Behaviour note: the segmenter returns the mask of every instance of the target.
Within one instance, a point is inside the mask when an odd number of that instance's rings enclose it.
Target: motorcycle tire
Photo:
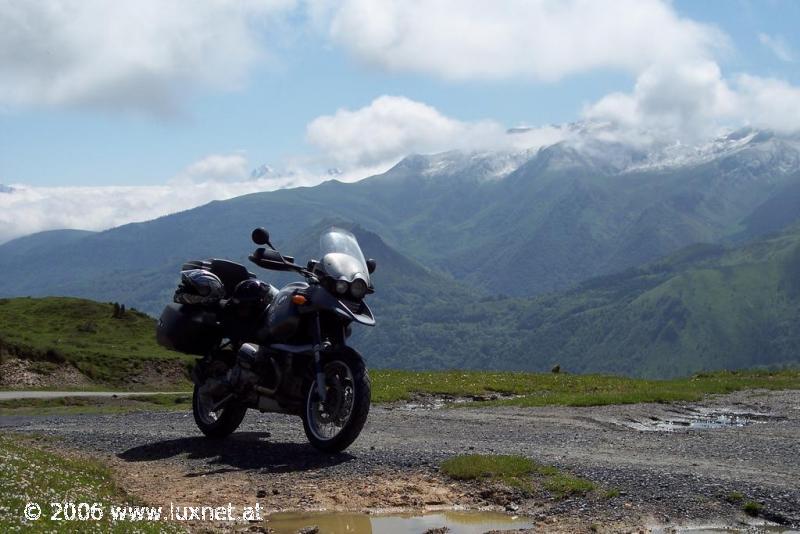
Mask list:
[[[328,370],[332,366],[346,366],[350,373],[349,377],[352,381],[353,393],[353,401],[351,411],[348,419],[342,428],[336,435],[329,438],[321,436],[312,428],[314,415],[312,413],[316,395],[316,379],[306,384],[304,390],[306,399],[302,419],[305,433],[312,446],[323,452],[341,452],[353,443],[360,433],[367,419],[371,400],[371,381],[365,365],[362,359],[356,355],[344,353],[334,355],[325,359],[324,369]]]
[[[195,384],[192,400],[193,415],[196,424],[203,434],[208,437],[217,439],[226,437],[235,431],[240,425],[246,414],[247,408],[237,403],[231,402],[221,409],[215,421],[211,421],[209,417],[204,417],[200,408],[199,390],[199,386]]]

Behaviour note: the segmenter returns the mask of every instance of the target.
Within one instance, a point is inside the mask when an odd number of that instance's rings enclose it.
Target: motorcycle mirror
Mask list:
[[[260,227],[253,230],[251,236],[253,242],[258,245],[267,245],[271,247],[269,234],[266,229]]]
[[[367,267],[369,275],[370,274],[372,274],[375,270],[377,265],[376,260],[370,258],[366,260]]]

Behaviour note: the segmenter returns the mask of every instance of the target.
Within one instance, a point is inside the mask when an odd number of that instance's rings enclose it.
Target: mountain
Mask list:
[[[627,143],[583,137],[531,151],[468,153],[460,152],[408,157],[384,174],[348,184],[332,180],[319,185],[248,195],[148,221],[64,239],[29,236],[0,247],[0,295],[66,295],[121,302],[155,314],[171,297],[181,263],[190,258],[225,257],[246,262],[252,227],[267,226],[278,248],[302,261],[315,254],[316,233],[325,220],[353,226],[366,253],[379,259],[373,304],[382,326],[357,335],[378,366],[547,369],[554,361],[574,371],[597,370],[668,376],[710,366],[739,365],[745,354],[756,355],[751,363],[780,364],[783,352],[754,353],[754,348],[731,358],[691,347],[676,326],[679,356],[673,356],[665,339],[649,330],[627,348],[609,333],[622,323],[629,333],[661,325],[657,298],[638,323],[622,321],[652,294],[632,291],[652,282],[677,287],[670,276],[689,266],[658,270],[663,257],[700,242],[734,248],[763,241],[768,248],[777,246],[764,235],[794,227],[800,217],[800,143],[796,137],[744,129],[699,146],[666,145],[647,150]],[[680,294],[680,303],[693,311],[692,324],[701,324],[702,312]],[[629,281],[632,290],[607,287],[604,276]],[[595,302],[621,316],[608,323],[591,304]],[[715,329],[690,335],[709,342],[728,330]],[[730,265],[710,264],[709,269],[728,274]],[[720,258],[734,258],[728,248],[720,248]],[[277,274],[261,272],[267,280],[281,281]]]
[[[706,244],[694,245],[654,263],[611,276],[589,280],[570,290],[531,299],[484,297],[390,249],[375,233],[352,227],[364,249],[379,262],[373,279],[380,290],[369,300],[380,322],[376,328],[355,328],[355,344],[374,367],[426,369],[458,368],[545,371],[558,364],[568,372],[599,372],[663,378],[687,375],[702,370],[795,366],[800,364],[800,332],[796,327],[800,318],[800,227],[734,248]],[[5,338],[6,350],[36,352],[35,360],[60,361],[61,355],[98,380],[111,380],[124,365],[143,372],[136,359],[155,357],[165,365],[170,358],[147,337],[144,317],[131,311],[130,324],[113,320],[110,306],[69,299],[0,300],[0,345]],[[135,328],[137,342],[109,342],[115,358],[102,358],[106,323],[110,334],[120,328]],[[83,324],[100,324],[102,336]],[[62,351],[54,356],[46,352],[54,347]]]
[[[22,256],[39,251],[45,251],[53,247],[59,247],[78,240],[94,233],[93,231],[65,229],[66,230],[53,230],[36,233],[9,241],[0,245],[0,258],[8,258],[16,256]]]
[[[281,176],[281,173],[265,163],[256,168],[251,171],[250,176],[251,180],[252,179],[275,178]]]
[[[758,366],[787,366],[800,364],[800,246],[800,226],[788,232],[729,249],[716,245],[694,245],[656,262],[615,275],[586,281],[573,290],[536,299],[520,318],[518,327],[527,332],[522,341],[523,347],[535,347],[534,353],[540,358],[549,351],[550,357],[538,364],[557,363],[576,371],[613,372],[655,377],[681,376],[704,369],[734,369]],[[517,359],[515,367],[525,362]]]
[[[11,193],[15,190],[12,187],[1,184],[0,185],[0,194],[5,193]]]
[[[388,328],[377,328],[362,342],[367,354],[380,354],[382,367],[464,368],[545,371],[556,365],[571,372],[598,372],[661,378],[683,376],[703,370],[798,366],[800,357],[800,226],[790,231],[733,248],[710,244],[696,244],[658,261],[614,275],[587,280],[571,290],[529,299],[476,297],[460,294],[420,301],[413,306],[393,306],[386,311]]]
[[[252,227],[266,225],[278,242],[289,246],[318,221],[332,216],[357,223],[381,236],[391,247],[425,265],[488,294],[534,295],[571,287],[582,280],[638,266],[696,242],[742,242],[792,223],[800,214],[796,203],[786,202],[787,195],[800,191],[800,143],[796,138],[744,130],[699,147],[663,147],[650,153],[622,143],[594,139],[560,143],[535,151],[476,153],[451,152],[432,156],[410,156],[384,174],[349,184],[331,180],[320,185],[255,194],[210,204],[148,222],[127,225],[71,242],[61,250],[51,248],[46,255],[57,253],[65,276],[50,283],[34,279],[50,272],[35,265],[43,260],[37,251],[1,255],[0,266],[7,274],[0,282],[0,295],[59,291],[91,297],[98,280],[111,273],[160,280],[187,258],[216,255],[242,259],[251,248],[247,238]],[[155,309],[154,296],[126,294],[144,309]],[[109,289],[102,298],[122,298]]]

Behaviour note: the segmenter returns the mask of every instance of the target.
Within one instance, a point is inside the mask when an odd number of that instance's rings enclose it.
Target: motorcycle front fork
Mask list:
[[[316,380],[317,392],[321,402],[325,403],[327,392],[325,385],[325,377],[322,366],[321,355],[322,350],[329,348],[330,343],[321,339],[321,329],[319,315],[318,313],[314,315],[313,342],[314,366]]]

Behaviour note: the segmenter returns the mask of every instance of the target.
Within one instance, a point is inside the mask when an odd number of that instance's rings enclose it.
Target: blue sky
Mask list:
[[[641,132],[656,132],[670,140],[685,142],[743,124],[792,131],[800,125],[800,38],[796,29],[800,16],[800,3],[792,0],[735,1],[599,0],[404,0],[258,0],[238,2],[56,0],[48,4],[13,0],[0,5],[0,49],[12,52],[0,56],[0,183],[17,185],[17,195],[0,195],[0,241],[30,231],[66,226],[98,229],[252,191],[318,183],[330,166],[343,169],[342,179],[352,180],[383,170],[410,152],[532,148],[561,139],[559,130],[535,129],[522,146],[510,144],[504,129],[521,125],[536,127],[585,119],[607,122],[639,139]],[[257,184],[249,180],[249,170],[266,163],[278,170]],[[89,214],[84,206],[109,203],[102,213]],[[180,188],[181,202],[171,202],[170,189]],[[81,199],[64,206],[63,197]],[[68,196],[57,187],[73,188]]]
[[[179,117],[162,117],[122,110],[63,107],[14,106],[0,116],[0,182],[51,185],[159,184],[179,173],[185,166],[209,154],[244,150],[253,166],[263,163],[278,165],[288,157],[313,151],[305,141],[305,126],[316,117],[343,108],[361,108],[380,95],[401,95],[433,106],[447,116],[463,120],[493,119],[506,125],[559,123],[578,119],[582,106],[610,92],[628,90],[636,76],[618,69],[598,69],[565,77],[556,83],[522,79],[449,81],[414,72],[392,72],[364,64],[341,47],[332,46],[324,36],[301,29],[299,41],[282,45],[273,61],[255,65],[241,89],[220,91],[203,87],[188,88],[182,96],[182,109]],[[719,61],[724,73],[744,72],[783,79],[800,85],[797,57],[784,61],[758,39],[761,33],[782,38],[791,54],[800,52],[797,24],[800,19],[800,3],[792,1],[716,1],[679,1],[673,5],[679,15],[718,26],[730,37],[732,48],[720,55]]]

